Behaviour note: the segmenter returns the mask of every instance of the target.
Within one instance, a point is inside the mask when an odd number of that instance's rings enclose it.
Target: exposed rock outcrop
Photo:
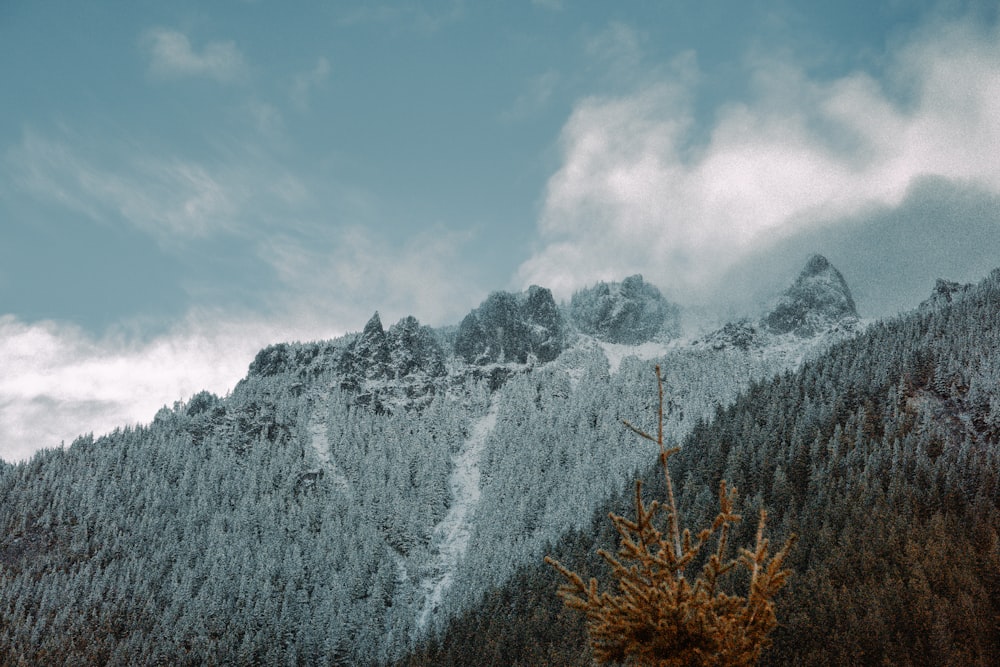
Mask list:
[[[565,342],[563,321],[550,290],[532,285],[526,292],[514,294],[507,292],[493,292],[481,305],[462,320],[455,338],[455,353],[468,363],[478,365],[497,363],[526,363],[532,357],[541,362],[552,361],[562,352]]]
[[[625,279],[620,283],[599,283],[593,287],[579,291],[573,295],[569,308],[570,316],[580,331],[606,342],[625,344],[640,344],[651,340],[663,331],[673,337],[679,328],[679,309],[664,298],[657,287],[643,281],[643,276],[636,274]]]
[[[784,293],[773,310],[763,318],[763,323],[770,332],[778,334],[793,333],[802,337],[810,337],[846,319],[858,320],[858,315],[850,290],[840,272],[822,255],[817,254],[812,256],[793,284]]]

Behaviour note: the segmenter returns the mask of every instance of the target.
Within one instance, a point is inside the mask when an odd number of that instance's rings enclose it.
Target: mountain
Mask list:
[[[795,515],[774,510],[777,535],[803,529],[809,516],[831,516],[821,544],[836,555],[835,529],[843,532],[841,488],[873,455],[870,443],[839,451],[841,441],[897,428],[893,410],[911,410],[914,427],[901,437],[900,454],[881,459],[902,495],[930,479],[948,480],[953,462],[939,452],[925,477],[910,475],[908,452],[928,449],[923,437],[939,438],[931,453],[967,436],[991,443],[994,352],[975,352],[994,337],[996,277],[949,304],[899,322],[873,324],[863,333],[843,278],[827,261],[814,257],[769,314],[729,325],[732,336],[750,327],[754,343],[718,345],[678,338],[680,311],[639,276],[582,290],[567,304],[557,304],[547,288],[493,293],[456,326],[433,330],[409,316],[386,328],[377,312],[360,332],[327,342],[273,344],[256,355],[245,377],[227,397],[200,394],[160,411],[152,423],[40,453],[28,463],[0,467],[0,655],[29,663],[86,663],[385,664],[404,659],[423,664],[515,664],[518,650],[535,657],[524,664],[556,664],[570,649],[548,640],[557,629],[584,649],[580,626],[559,608],[547,575],[531,568],[556,545],[568,565],[592,560],[594,542],[607,541],[606,510],[620,503],[633,478],[655,462],[655,454],[620,426],[623,418],[641,425],[655,416],[654,358],[666,375],[665,429],[672,441],[684,442],[677,474],[679,499],[696,517],[709,506],[718,475],[737,482],[748,503],[797,502]],[[963,332],[965,352],[952,351],[951,326]],[[822,623],[799,609],[800,628]],[[803,573],[826,562],[820,558],[797,564]],[[991,526],[989,511],[970,525]],[[886,358],[871,359],[876,341]],[[489,659],[502,644],[509,655]]]
[[[919,310],[935,310],[957,301],[965,297],[972,289],[974,285],[968,284],[962,284],[955,282],[942,279],[938,279],[930,297],[919,304]]]
[[[489,364],[509,362],[524,364],[532,357],[540,362],[552,361],[559,355],[564,346],[563,323],[550,290],[532,285],[526,293],[516,295],[506,292],[493,292],[486,301],[464,318],[459,326],[455,341],[455,353],[467,363],[482,366]]]
[[[842,275],[824,256],[817,254],[811,257],[793,283],[780,297],[772,309],[757,320],[745,318],[725,324],[722,328],[707,335],[695,343],[715,349],[735,348],[742,350],[780,350],[787,355],[798,350],[807,351],[818,346],[817,338],[825,339],[821,347],[859,332],[862,327],[851,292]]]
[[[850,291],[842,275],[824,256],[816,254],[812,256],[793,284],[781,297],[774,309],[764,317],[763,321],[771,332],[781,334],[792,332],[800,336],[811,336],[832,325],[847,320],[858,320],[858,315]]]

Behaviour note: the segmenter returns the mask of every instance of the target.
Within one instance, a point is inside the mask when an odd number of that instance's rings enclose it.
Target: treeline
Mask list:
[[[777,600],[780,625],[762,662],[767,665],[994,665],[1000,657],[1000,274],[995,272],[961,301],[937,311],[918,313],[875,325],[859,338],[842,343],[795,371],[755,385],[731,406],[695,427],[671,462],[685,525],[704,525],[715,511],[714,494],[722,478],[739,488],[744,521],[730,543],[750,544],[758,507],[769,511],[769,535],[778,544],[792,531],[800,536],[788,564],[796,574]],[[399,664],[412,665],[590,665],[582,616],[565,610],[555,595],[559,576],[542,563],[522,568],[508,584],[487,594],[481,603]],[[550,547],[553,555],[574,569],[608,580],[595,550],[616,548],[606,511],[628,512],[627,493],[594,514],[590,529],[575,532]],[[662,492],[652,451],[645,486],[652,497]]]

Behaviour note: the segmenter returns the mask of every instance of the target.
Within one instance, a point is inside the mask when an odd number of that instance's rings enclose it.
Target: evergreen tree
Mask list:
[[[597,662],[667,666],[696,665],[755,665],[777,623],[773,598],[791,573],[782,567],[795,538],[790,538],[779,552],[770,556],[768,540],[763,537],[766,514],[762,509],[753,551],[742,549],[736,558],[726,556],[730,526],[741,519],[733,511],[736,490],[728,491],[724,479],[719,488],[720,511],[710,526],[693,537],[687,528],[682,532],[667,461],[679,448],[666,448],[663,435],[663,382],[659,365],[655,366],[659,396],[657,437],[624,422],[626,426],[644,438],[657,443],[667,491],[667,519],[666,534],[653,523],[662,505],[658,500],[646,505],[642,497],[642,481],[635,482],[635,521],[610,512],[610,517],[621,541],[617,557],[604,550],[598,551],[612,568],[612,576],[617,580],[618,592],[601,592],[595,577],[587,583],[577,574],[549,556],[544,559],[568,580],[558,591],[567,606],[585,613],[591,645]],[[727,593],[719,587],[721,576],[741,567],[749,574],[749,585],[745,596]],[[714,539],[717,546],[691,584],[684,571],[696,563],[704,547]]]

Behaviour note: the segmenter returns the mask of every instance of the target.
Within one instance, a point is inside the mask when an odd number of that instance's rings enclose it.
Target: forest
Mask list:
[[[375,317],[364,332],[333,341],[283,344],[261,351],[244,380],[225,398],[202,393],[159,412],[153,422],[40,453],[27,463],[0,466],[0,664],[590,665],[583,619],[556,598],[559,575],[541,561],[547,553],[580,572],[606,576],[597,548],[616,549],[608,512],[627,513],[636,476],[650,499],[664,493],[655,453],[620,424],[654,419],[656,392],[653,362],[665,368],[666,430],[681,448],[670,464],[685,524],[702,525],[714,516],[720,479],[739,489],[738,513],[751,517],[766,507],[772,541],[799,536],[787,563],[794,573],[776,600],[779,626],[761,664],[988,665],[1000,654],[1000,270],[957,299],[872,325],[798,355],[750,346],[669,346],[654,361],[628,357],[613,365],[601,340],[566,327],[539,297],[487,301],[462,331],[489,328],[491,303],[520,318],[540,311],[560,337],[526,326],[535,349],[561,348],[552,361],[506,353],[452,332],[432,332],[409,318],[385,331]],[[756,522],[746,520],[735,528],[732,544],[751,544]],[[446,350],[456,337],[472,350],[473,364]]]
[[[799,538],[788,560],[794,576],[777,598],[779,626],[761,665],[993,665],[1000,654],[1000,359],[1000,270],[956,303],[878,323],[856,338],[841,343],[798,369],[755,384],[731,405],[693,427],[672,462],[682,515],[693,525],[704,525],[716,510],[713,491],[724,478],[741,491],[740,512],[753,517],[760,506],[768,509],[770,534],[776,544],[793,532]],[[427,665],[507,664],[512,665],[592,665],[582,615],[565,608],[554,593],[562,577],[541,562],[522,566],[508,584],[487,593],[481,604],[452,621],[446,630],[398,664]],[[587,528],[573,531],[550,546],[550,553],[576,569],[607,580],[607,568],[595,551],[616,548],[607,512],[628,513],[629,492],[625,489],[591,516]],[[663,496],[661,475],[652,461],[643,478],[650,497]],[[733,544],[751,544],[754,522],[745,522],[732,537]]]

